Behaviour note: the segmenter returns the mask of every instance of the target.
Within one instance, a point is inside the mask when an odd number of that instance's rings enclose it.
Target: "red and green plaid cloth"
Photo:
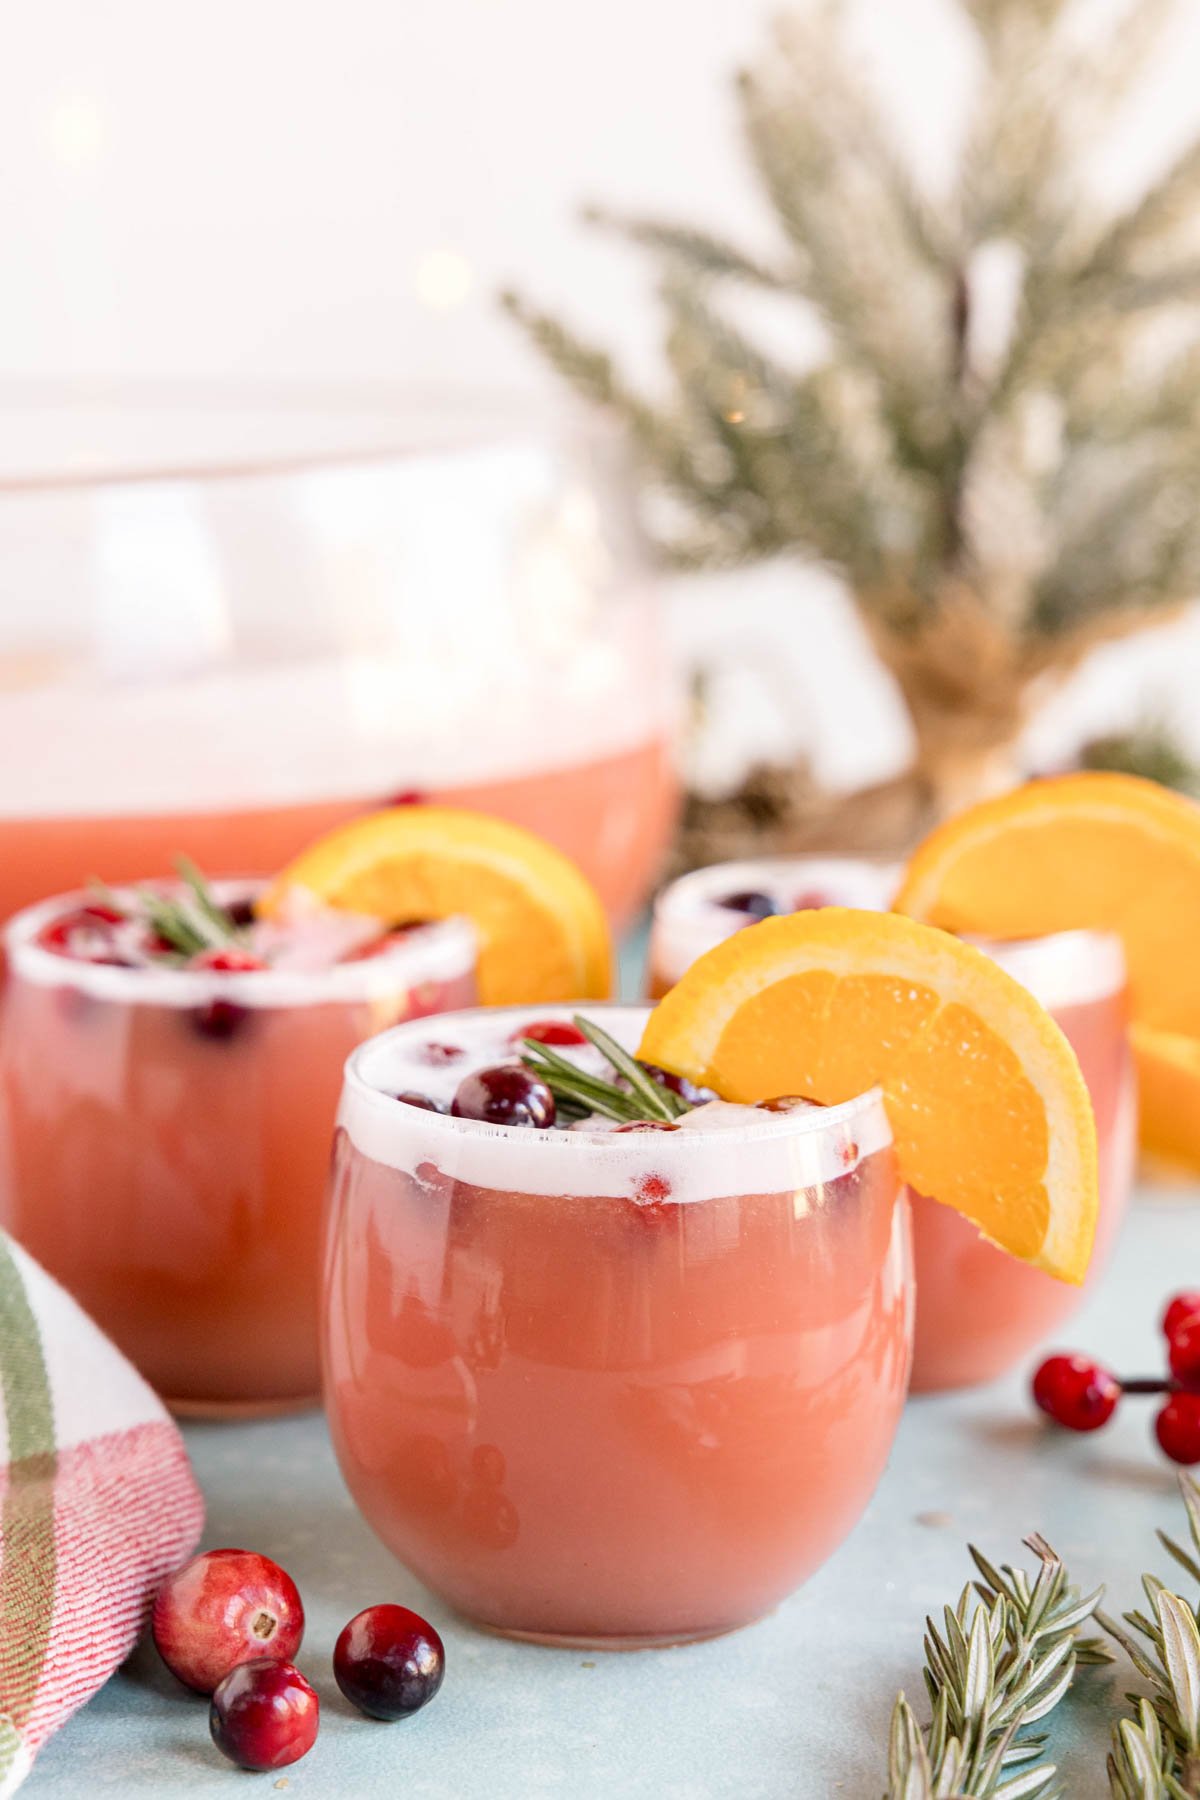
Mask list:
[[[58,1285],[0,1232],[0,1800],[15,1791],[42,1742],[99,1688],[129,1652],[144,1622],[152,1593],[163,1575],[185,1560],[199,1539],[204,1509],[179,1433],[150,1388]]]

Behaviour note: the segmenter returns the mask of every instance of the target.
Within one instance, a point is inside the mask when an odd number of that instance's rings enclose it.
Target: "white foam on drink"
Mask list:
[[[889,908],[900,881],[900,868],[851,859],[797,857],[751,860],[716,865],[685,875],[664,889],[655,903],[649,963],[659,981],[673,986],[697,958],[750,923],[746,915],[719,904],[724,896],[746,892],[764,892],[784,914],[807,896],[820,896],[827,904],[879,912]],[[1007,942],[971,936],[967,938],[1052,1011],[1112,998],[1126,987],[1127,971],[1121,942],[1113,933],[1073,930]]]
[[[649,1009],[582,1004],[578,1007],[481,1009],[395,1027],[359,1047],[348,1059],[339,1120],[355,1147],[370,1160],[414,1174],[424,1165],[450,1178],[482,1187],[541,1195],[576,1195],[687,1203],[733,1194],[821,1190],[891,1143],[891,1133],[878,1089],[838,1107],[804,1107],[777,1113],[717,1102],[686,1116],[678,1131],[615,1132],[602,1121],[565,1131],[497,1125],[430,1112],[395,1099],[400,1092],[415,1092],[449,1105],[462,1078],[477,1068],[519,1059],[518,1029],[539,1020],[569,1021],[580,1010],[632,1052],[640,1041]],[[586,1068],[606,1068],[596,1051],[554,1046]],[[462,1051],[453,1061],[444,1059],[446,1045]]]
[[[95,893],[82,890],[39,903],[16,914],[4,929],[2,938],[11,978],[56,988],[72,988],[94,999],[129,1005],[148,1005],[193,1009],[221,999],[249,1009],[289,1008],[395,997],[427,983],[441,983],[471,976],[476,965],[477,943],[473,926],[466,919],[452,918],[406,932],[376,954],[349,961],[332,960],[346,950],[349,938],[338,929],[326,934],[319,924],[296,924],[293,944],[301,953],[305,941],[319,934],[326,958],[320,965],[288,958],[266,969],[227,972],[149,964],[123,968],[66,956],[38,945],[40,931],[77,906],[95,903]],[[255,895],[263,883],[237,879],[212,882],[213,892],[225,905]],[[115,888],[116,899],[133,898],[131,889]]]

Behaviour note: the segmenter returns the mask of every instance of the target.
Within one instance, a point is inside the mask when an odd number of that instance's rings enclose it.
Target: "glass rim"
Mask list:
[[[612,1131],[522,1127],[490,1123],[406,1105],[364,1073],[363,1064],[386,1055],[388,1045],[407,1035],[430,1031],[430,1020],[409,1020],[379,1032],[356,1046],[345,1059],[339,1122],[355,1137],[347,1113],[360,1112],[382,1122],[381,1137],[416,1129],[447,1139],[493,1146],[503,1156],[508,1148],[536,1153],[543,1148],[556,1157],[578,1157],[581,1147],[613,1161],[629,1159],[636,1137]],[[761,1122],[711,1133],[701,1131],[654,1134],[655,1160],[712,1158],[715,1149],[736,1151],[779,1144],[840,1145],[839,1154],[815,1180],[829,1180],[849,1173],[869,1155],[892,1144],[893,1136],[884,1106],[882,1090],[878,1084],[847,1101],[831,1106],[815,1106],[781,1114],[763,1114]],[[648,1003],[616,1001],[463,1008],[436,1016],[438,1036],[453,1030],[454,1021],[493,1018],[499,1023],[535,1019],[569,1021],[575,1013],[612,1020],[618,1014],[642,1020],[653,1010]],[[848,1162],[841,1153],[848,1147],[855,1153]]]
[[[72,988],[96,999],[129,1005],[152,1005],[190,1009],[216,999],[231,999],[244,1008],[263,1010],[375,999],[425,981],[441,981],[472,973],[477,965],[477,937],[472,923],[460,916],[417,926],[375,955],[311,970],[264,969],[232,971],[146,966],[128,967],[91,962],[58,954],[37,944],[37,933],[73,907],[97,903],[94,890],[77,889],[46,898],[14,914],[4,925],[2,941],[11,976],[54,988]],[[210,885],[220,899],[251,898],[267,884],[268,876],[230,876],[213,879]],[[114,883],[110,891],[119,897],[133,892],[137,883]],[[147,878],[161,887],[163,878]]]
[[[817,881],[825,871],[829,879],[878,877],[880,894],[886,892],[888,876],[898,880],[904,865],[861,858],[801,854],[736,860],[691,870],[658,892],[653,906],[653,927],[670,933],[691,927],[692,942],[704,937],[703,946],[693,950],[684,968],[675,957],[664,955],[672,980],[678,980],[695,957],[744,928],[747,920],[719,904],[712,893],[740,878],[786,879],[806,871]],[[962,933],[962,940],[983,952],[1033,994],[1045,1008],[1053,1008],[1114,998],[1128,986],[1128,970],[1122,942],[1117,933],[1077,926],[1034,936],[1009,939]],[[709,928],[718,923],[724,928],[716,938]],[[670,949],[665,939],[657,948]]]

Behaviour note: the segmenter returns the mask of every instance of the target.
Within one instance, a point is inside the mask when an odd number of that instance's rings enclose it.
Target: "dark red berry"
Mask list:
[[[241,1027],[247,1016],[246,1009],[235,1003],[224,999],[217,999],[192,1010],[189,1016],[192,1026],[200,1035],[220,1041],[229,1039]]]
[[[415,1091],[404,1091],[397,1094],[395,1098],[406,1105],[441,1114],[448,1113],[449,1107],[443,1102]]]
[[[1186,1323],[1195,1317],[1200,1317],[1200,1292],[1184,1290],[1174,1295],[1165,1308],[1161,1321],[1162,1332],[1169,1340]]]
[[[411,789],[396,791],[384,804],[390,807],[401,807],[425,804],[428,802],[428,795],[420,790]]]
[[[455,1116],[500,1124],[546,1128],[555,1124],[556,1108],[552,1092],[544,1083],[517,1064],[502,1064],[476,1071],[466,1077],[458,1087],[451,1109]]]
[[[292,1663],[260,1658],[240,1664],[224,1677],[212,1695],[209,1718],[211,1737],[218,1748],[234,1763],[248,1770],[269,1771],[295,1763],[314,1746],[319,1724],[319,1695]]]
[[[535,1022],[526,1026],[519,1027],[511,1034],[510,1042],[519,1042],[526,1038],[553,1046],[582,1046],[588,1043],[586,1035],[571,1022],[547,1020]]]
[[[677,1095],[690,1106],[702,1105],[719,1098],[715,1090],[693,1083],[689,1079],[639,1059],[639,1065],[655,1084]]]
[[[337,1684],[347,1699],[369,1716],[390,1721],[409,1717],[435,1697],[444,1679],[445,1653],[441,1637],[429,1623],[407,1607],[381,1603],[361,1611],[342,1630],[335,1645],[333,1663]]]
[[[1108,1371],[1091,1359],[1078,1354],[1052,1356],[1042,1363],[1036,1372],[1032,1384],[1033,1396],[1038,1406],[1059,1425],[1078,1432],[1088,1432],[1103,1426],[1114,1412],[1122,1391],[1119,1381]]]
[[[192,969],[221,973],[244,973],[261,971],[268,966],[263,960],[252,953],[233,946],[223,946],[207,949],[196,954],[189,965]]]
[[[617,1126],[615,1134],[634,1132],[650,1132],[677,1131],[679,1127],[678,1123],[663,1121],[652,1121],[647,1120],[631,1122]]]
[[[746,890],[722,897],[717,903],[723,908],[745,914],[751,918],[761,920],[775,915],[780,911],[772,897],[762,891]]]
[[[232,923],[237,927],[242,928],[246,927],[253,923],[256,917],[255,906],[253,899],[247,897],[232,901],[226,904],[224,909]]]
[[[1168,1361],[1171,1374],[1183,1387],[1192,1391],[1200,1391],[1200,1313],[1178,1324],[1168,1340]]]
[[[1176,1393],[1168,1399],[1156,1417],[1155,1432],[1160,1446],[1168,1457],[1181,1465],[1193,1465],[1200,1462],[1200,1394]]]
[[[232,1668],[250,1659],[288,1660],[296,1654],[303,1637],[305,1616],[300,1594],[290,1576],[274,1561],[255,1552],[231,1548],[208,1551],[191,1559],[161,1584],[154,1600],[151,1629],[159,1652],[176,1677],[199,1692],[211,1693]]]

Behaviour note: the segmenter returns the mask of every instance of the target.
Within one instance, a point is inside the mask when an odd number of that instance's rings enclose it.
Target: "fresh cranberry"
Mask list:
[[[1167,1456],[1179,1464],[1192,1465],[1200,1462],[1200,1394],[1176,1393],[1168,1399],[1156,1417],[1155,1431],[1159,1444]]]
[[[189,965],[192,969],[220,973],[244,973],[261,971],[268,966],[262,959],[249,952],[233,946],[222,946],[204,950],[194,955]]]
[[[448,1113],[449,1109],[446,1104],[427,1095],[414,1091],[403,1091],[394,1096],[398,1101],[410,1106],[436,1113],[443,1114]]]
[[[435,1697],[444,1679],[445,1653],[441,1637],[431,1625],[412,1610],[396,1604],[378,1604],[361,1611],[342,1630],[335,1645],[333,1663],[337,1684],[347,1699],[369,1716],[390,1721],[411,1716]]]
[[[420,1053],[424,1061],[432,1066],[444,1066],[461,1060],[465,1053],[464,1047],[450,1043],[429,1041],[422,1046]]]
[[[519,1027],[511,1034],[509,1042],[519,1042],[526,1039],[553,1046],[584,1046],[589,1042],[586,1036],[573,1022],[546,1020]]]
[[[246,1009],[234,1002],[224,999],[216,999],[192,1010],[189,1015],[192,1026],[200,1035],[219,1041],[230,1039],[239,1029],[248,1015]]]
[[[245,897],[226,903],[224,910],[235,927],[244,928],[254,923],[256,918],[255,903],[252,898]]]
[[[124,922],[126,916],[116,909],[101,903],[89,903],[73,909],[52,920],[39,931],[36,941],[40,948],[70,958],[92,962],[117,962],[126,967],[126,960],[113,956],[112,929]]]
[[[154,1640],[165,1663],[181,1681],[200,1692],[211,1693],[230,1670],[251,1658],[289,1661],[300,1647],[305,1623],[304,1608],[296,1585],[283,1569],[263,1555],[239,1549],[216,1549],[194,1557],[159,1586],[151,1616]]]
[[[290,1662],[258,1658],[239,1664],[224,1677],[212,1695],[209,1718],[210,1730],[214,1743],[230,1761],[247,1770],[270,1771],[294,1763],[310,1751],[316,1739],[319,1721],[319,1698],[312,1686]]]
[[[1161,1330],[1169,1341],[1181,1327],[1200,1316],[1200,1292],[1184,1290],[1172,1297],[1164,1311],[1161,1321]]]
[[[719,1098],[715,1090],[693,1083],[689,1079],[639,1059],[639,1065],[645,1074],[657,1085],[677,1095],[690,1106],[702,1105]]]
[[[723,897],[716,903],[726,909],[742,913],[753,919],[760,920],[777,915],[779,909],[771,896],[761,891],[744,890]]]
[[[651,1132],[676,1131],[680,1128],[676,1122],[640,1120],[617,1126],[614,1135],[632,1132]]]
[[[1111,1373],[1093,1360],[1078,1354],[1060,1355],[1046,1359],[1035,1373],[1032,1386],[1035,1403],[1059,1425],[1078,1432],[1088,1432],[1102,1427],[1113,1414],[1121,1394],[1121,1384]]]
[[[669,1201],[672,1190],[670,1183],[665,1177],[657,1174],[651,1174],[641,1178],[636,1185],[635,1198],[642,1208],[661,1208]]]
[[[1168,1340],[1168,1362],[1172,1376],[1186,1389],[1196,1392],[1200,1391],[1200,1314],[1191,1316],[1185,1323],[1178,1324]]]
[[[455,1116],[507,1125],[546,1128],[554,1125],[556,1117],[555,1099],[548,1086],[518,1064],[503,1064],[475,1071],[464,1079],[456,1092],[451,1110]]]
[[[411,789],[396,791],[384,804],[389,807],[402,807],[427,804],[429,798],[427,794],[419,790]]]

